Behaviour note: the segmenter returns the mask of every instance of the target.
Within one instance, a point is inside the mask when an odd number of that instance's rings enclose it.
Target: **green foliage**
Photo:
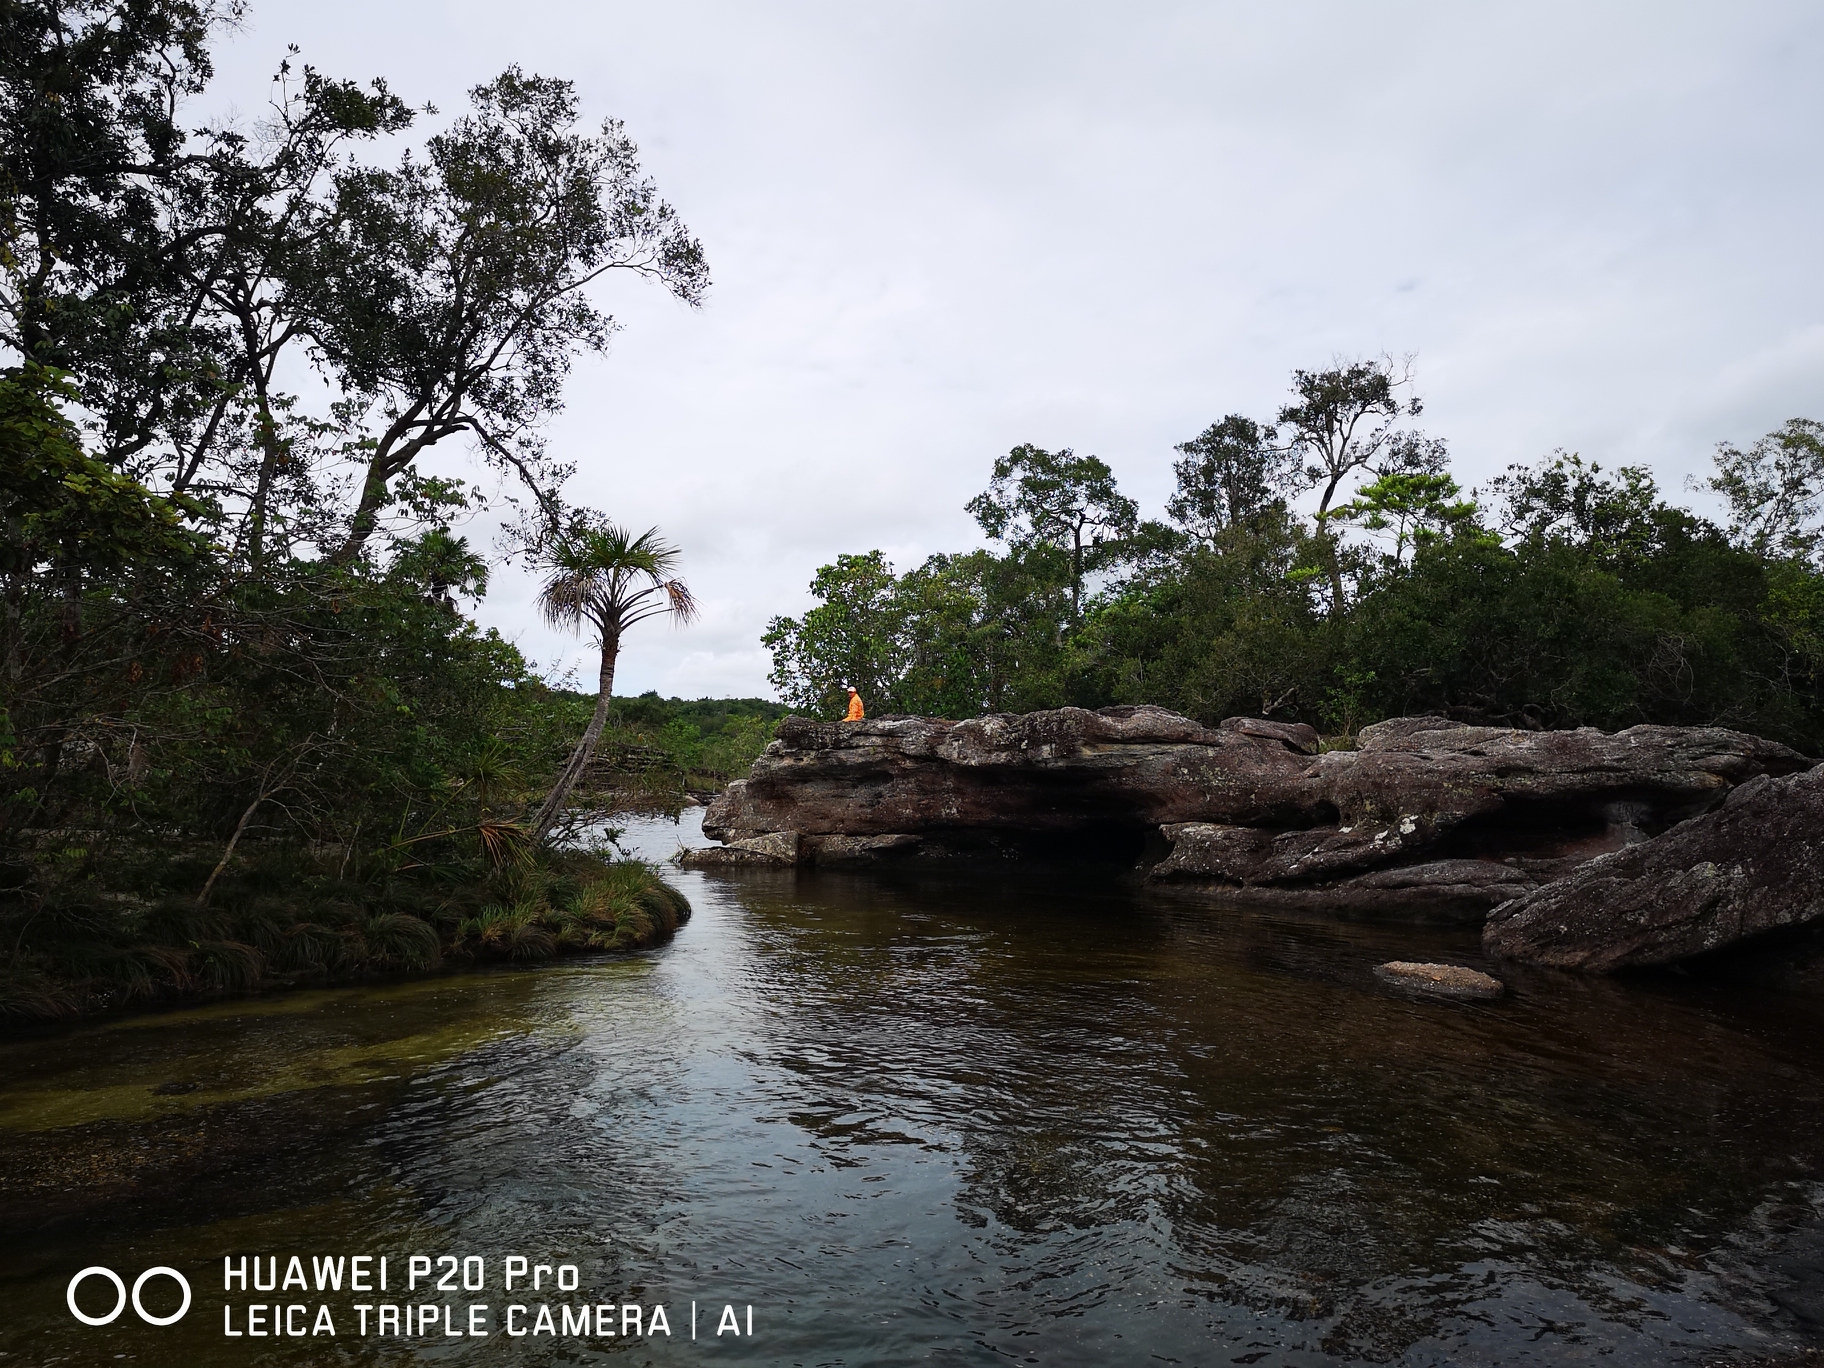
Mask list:
[[[360,859],[351,870],[343,853],[271,841],[232,868],[207,909],[198,907],[194,890],[206,861],[158,862],[144,852],[124,869],[94,866],[23,901],[0,904],[0,930],[13,950],[0,975],[0,1017],[35,1021],[108,1008],[385,973],[424,972],[443,965],[492,960],[540,960],[564,953],[636,950],[660,942],[689,918],[689,903],[646,863],[576,851],[549,853],[531,865],[497,867],[473,851],[449,850],[436,862],[402,873],[384,859]]]
[[[653,528],[637,535],[612,523],[579,519],[555,530],[531,551],[534,562],[549,573],[537,600],[542,614],[551,625],[576,631],[585,624],[593,626],[606,642],[617,641],[632,626],[653,616],[669,613],[680,623],[694,619],[697,609],[685,583],[675,575],[681,554]]]
[[[787,710],[783,705],[763,699],[666,699],[650,691],[634,697],[612,699],[608,725],[597,753],[597,766],[588,784],[591,795],[619,807],[671,811],[681,804],[686,793],[718,789],[733,779],[745,777],[754,760],[773,738],[777,723]],[[585,715],[594,701],[570,694],[576,713]]]
[[[149,414],[159,414],[165,430],[188,434],[205,404],[203,379],[225,338],[210,322],[184,316],[185,290],[172,260],[171,199],[157,190],[198,167],[189,159],[181,104],[201,91],[213,73],[208,44],[213,33],[239,13],[239,5],[170,0],[117,0],[83,4],[22,0],[0,9],[0,226],[0,339],[15,358],[72,372],[108,455],[146,445]]]
[[[458,926],[492,896],[536,907],[539,927],[513,942],[521,958],[559,945],[552,919],[583,877],[606,877],[581,854],[536,852],[520,822],[539,784],[571,748],[577,729],[575,702],[538,681],[512,646],[461,615],[456,597],[483,592],[487,566],[439,528],[400,543],[390,565],[273,560],[258,578],[224,574],[220,547],[182,525],[167,499],[85,456],[55,408],[56,383],[30,370],[0,377],[0,461],[7,465],[6,668],[0,675],[0,1010],[33,1016],[203,992],[239,992],[278,979],[425,968],[472,953]],[[636,943],[647,923],[635,918],[614,944]]]
[[[636,146],[615,120],[587,129],[571,83],[510,68],[469,92],[468,110],[388,165],[370,144],[410,130],[418,113],[378,78],[359,85],[284,59],[275,76],[272,108],[253,134],[230,123],[206,125],[189,107],[213,78],[211,43],[243,17],[241,0],[20,0],[0,13],[0,346],[17,359],[66,371],[79,398],[90,456],[157,490],[208,497],[211,514],[237,524],[221,547],[237,565],[255,569],[298,548],[355,560],[411,485],[420,456],[454,436],[470,441],[484,461],[549,501],[568,467],[546,460],[542,434],[576,353],[603,350],[617,325],[590,300],[591,287],[609,273],[634,273],[695,305],[709,284],[702,250],[640,169]],[[329,392],[288,392],[283,385],[313,373]]]
[[[353,555],[374,531],[394,481],[429,447],[459,433],[473,438],[485,458],[526,481],[540,500],[547,500],[563,472],[546,462],[540,426],[561,404],[561,390],[575,352],[604,350],[616,325],[590,301],[585,288],[608,273],[629,272],[661,281],[679,298],[695,305],[709,284],[702,249],[640,171],[636,148],[619,123],[609,120],[595,135],[578,130],[578,100],[573,84],[512,68],[470,92],[471,111],[428,140],[424,155],[390,167],[350,164],[337,171],[333,193],[295,283],[302,321],[347,396],[366,470],[339,558]]]
[[[1390,471],[1358,489],[1353,499],[1333,509],[1330,515],[1339,522],[1355,522],[1365,530],[1392,541],[1391,562],[1393,569],[1405,565],[1409,551],[1415,554],[1441,538],[1453,535],[1475,535],[1477,508],[1473,500],[1461,499],[1458,484],[1446,474],[1423,471]]]
[[[1164,704],[1209,721],[1232,715],[1277,716],[1308,712],[1316,700],[1307,695],[1313,681],[1328,672],[1320,616],[1307,580],[1296,574],[1311,554],[1311,540],[1282,507],[1248,525],[1231,527],[1211,545],[1187,548],[1181,556],[1158,560],[1098,607],[1074,642],[1085,687],[1074,700],[1092,706],[1103,702]]]
[[[1402,398],[1399,391],[1410,382],[1410,372],[1398,369],[1389,358],[1340,363],[1324,371],[1294,371],[1291,398],[1278,412],[1275,432],[1283,428],[1289,437],[1289,453],[1306,462],[1303,473],[1306,484],[1323,490],[1318,513],[1320,523],[1339,485],[1353,472],[1367,467],[1396,440],[1393,424],[1403,417],[1417,416],[1423,409],[1417,398]]]
[[[695,727],[708,742],[752,726],[767,730],[787,713],[783,705],[769,700],[704,698],[693,700],[663,697],[651,690],[636,696],[615,698],[613,712],[617,727],[642,732],[660,731],[675,720]]]
[[[1282,419],[1322,428],[1323,411],[1358,425],[1340,459],[1359,471],[1353,492],[1310,520],[1287,509],[1266,443],[1272,430],[1230,417],[1184,447],[1173,510],[1187,534],[1140,523],[1111,551],[1101,587],[1073,612],[1066,553],[1033,537],[1005,552],[942,556],[899,576],[878,552],[841,558],[812,582],[820,604],[800,619],[776,618],[767,636],[782,697],[811,716],[841,717],[840,683],[860,682],[872,712],[922,712],[954,717],[1068,704],[1160,703],[1209,722],[1237,714],[1305,720],[1340,738],[1389,715],[1433,712],[1476,722],[1531,727],[1723,724],[1824,751],[1824,573],[1809,553],[1812,424],[1795,419],[1745,453],[1722,447],[1717,488],[1781,491],[1780,511],[1758,532],[1740,516],[1727,532],[1663,501],[1649,471],[1629,466],[1613,472],[1561,452],[1532,467],[1514,467],[1491,484],[1492,518],[1448,475],[1443,443],[1387,427],[1413,406],[1395,397],[1398,375],[1372,366],[1339,376],[1311,375]]]
[[[1068,448],[1054,453],[1023,443],[995,462],[989,488],[965,505],[991,539],[1007,542],[1017,553],[1049,548],[1069,554],[1072,614],[1080,609],[1085,576],[1117,559],[1117,547],[1136,530],[1138,505],[1117,490],[1112,470],[1096,456],[1078,457]]]
[[[812,714],[840,716],[848,687],[855,687],[872,708],[886,708],[889,681],[896,681],[903,672],[901,631],[903,614],[896,600],[897,582],[892,567],[879,550],[862,555],[841,555],[835,564],[820,568],[810,587],[820,605],[806,613],[801,622],[785,617],[773,618],[762,641],[774,655],[770,680],[791,705]]]
[[[185,526],[184,519],[200,511],[194,501],[155,495],[137,481],[83,453],[76,429],[58,406],[76,399],[72,386],[58,373],[32,364],[0,373],[0,517],[6,532],[0,544],[0,573],[26,578],[55,561],[65,573],[117,571],[130,565],[146,570],[195,557],[207,544]]]
[[[1275,447],[1276,429],[1232,413],[1193,439],[1175,447],[1182,457],[1173,464],[1178,489],[1166,506],[1168,516],[1191,535],[1212,543],[1227,529],[1240,526],[1264,511],[1276,494],[1290,491],[1297,478],[1286,449]]]
[[[486,595],[491,570],[486,561],[470,549],[466,538],[452,536],[444,528],[434,527],[417,537],[405,538],[396,543],[387,575],[390,580],[433,599],[450,612],[458,611],[457,598],[477,603]]]
[[[1559,452],[1535,468],[1512,466],[1490,486],[1503,501],[1502,530],[1508,535],[1536,545],[1554,542],[1575,546],[1605,564],[1638,560],[1653,553],[1657,528],[1655,512],[1660,507],[1656,482],[1645,467],[1622,467],[1606,478],[1599,463],[1585,464],[1579,455]]]
[[[1066,700],[1065,637],[1076,615],[1070,598],[1071,567],[1066,550],[1040,542],[999,556],[980,551],[958,556],[935,556],[901,577],[878,551],[843,558],[820,570],[810,589],[822,602],[799,619],[775,617],[763,641],[773,653],[772,682],[789,704],[813,716],[842,717],[848,683],[857,686],[871,715],[910,713],[968,718],[986,710],[1019,710],[1055,706]]]
[[[393,165],[349,154],[353,141],[407,131],[415,113],[379,80],[360,86],[283,62],[259,135],[189,123],[185,105],[211,78],[209,43],[242,7],[188,0],[29,1],[0,8],[0,343],[20,364],[0,374],[0,1011],[38,1014],[191,992],[237,991],[279,978],[426,967],[470,953],[458,927],[493,901],[522,918],[514,955],[560,945],[559,915],[585,883],[638,880],[535,845],[527,813],[584,728],[574,697],[547,689],[511,645],[463,615],[486,592],[490,566],[448,523],[480,500],[464,481],[422,474],[415,461],[436,442],[464,433],[498,466],[529,483],[550,519],[562,512],[539,440],[574,352],[603,346],[615,325],[589,301],[590,283],[615,270],[655,279],[693,304],[708,283],[700,249],[646,179],[619,124],[581,130],[572,86],[512,69],[472,91],[469,111]],[[601,565],[570,580],[576,613],[611,636],[645,611],[637,586],[612,613]],[[598,944],[639,942],[678,910],[649,887]],[[752,732],[692,742],[694,763],[735,765],[759,744]],[[305,370],[299,343],[329,391],[313,404],[274,385]],[[616,531],[601,518],[572,515],[561,524],[596,552]],[[628,567],[636,580],[671,553],[649,539],[627,539]],[[670,610],[688,615],[689,593],[668,577],[655,589]]]
[[[1703,486],[1725,498],[1733,514],[1729,530],[1732,541],[1760,555],[1804,559],[1816,556],[1824,541],[1824,423],[1795,417],[1744,451],[1727,442],[1719,444],[1715,457],[1716,473]]]
[[[1337,535],[1330,525],[1333,501],[1348,479],[1369,468],[1385,453],[1395,457],[1391,468],[1411,468],[1410,455],[1420,448],[1415,434],[1403,443],[1393,427],[1400,418],[1417,416],[1423,409],[1417,397],[1401,398],[1400,390],[1410,383],[1410,368],[1396,368],[1390,358],[1339,363],[1324,371],[1294,371],[1291,400],[1279,410],[1276,429],[1288,434],[1288,452],[1303,465],[1304,484],[1319,491],[1315,520],[1315,550],[1330,583],[1330,616],[1339,618],[1346,607],[1345,572]]]

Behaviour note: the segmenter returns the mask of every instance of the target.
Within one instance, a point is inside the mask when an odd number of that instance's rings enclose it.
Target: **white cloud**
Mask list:
[[[384,74],[406,98],[458,110],[464,90],[508,62],[575,79],[592,114],[625,118],[662,190],[704,240],[717,284],[701,313],[644,290],[616,287],[606,299],[627,325],[607,360],[579,365],[552,446],[582,467],[571,494],[635,525],[657,524],[684,547],[690,580],[711,611],[682,633],[650,625],[628,640],[618,687],[689,695],[765,692],[764,621],[801,608],[816,565],[879,545],[902,565],[976,538],[963,508],[997,454],[1022,440],[1100,453],[1151,511],[1169,493],[1171,446],[1229,410],[1269,416],[1292,369],[1342,353],[1417,352],[1430,429],[1449,438],[1469,481],[1563,445],[1609,464],[1646,460],[1673,490],[1721,438],[1745,441],[1796,413],[1824,415],[1824,273],[1818,265],[1824,16],[1814,5],[1130,5],[369,4],[266,2],[222,55],[224,93],[251,110],[287,41],[335,75]],[[531,586],[504,571],[482,613],[542,661],[582,659],[582,643],[550,634],[529,612]]]

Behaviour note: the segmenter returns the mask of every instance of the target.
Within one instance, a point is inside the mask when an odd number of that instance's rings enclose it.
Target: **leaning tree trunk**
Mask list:
[[[533,840],[542,843],[589,764],[606,723],[618,651],[618,637],[604,631],[602,640],[598,700],[591,719],[564,769],[560,773],[532,823]]]
[[[377,460],[363,480],[361,495],[347,535],[341,545],[329,558],[330,563],[336,565],[346,564],[356,557],[378,525],[379,513],[384,505],[389,485],[388,479],[377,467]]]
[[[1332,593],[1329,615],[1333,621],[1341,618],[1344,604],[1344,588],[1337,544],[1328,522],[1330,504],[1343,476],[1338,475],[1331,479],[1324,492],[1316,516],[1318,535],[1326,560],[1326,567]]]

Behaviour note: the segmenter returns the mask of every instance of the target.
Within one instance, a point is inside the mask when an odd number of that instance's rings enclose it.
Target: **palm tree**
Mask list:
[[[653,528],[637,536],[609,522],[598,526],[573,527],[553,537],[540,559],[551,572],[537,600],[542,615],[552,626],[578,630],[586,620],[598,629],[601,652],[598,699],[594,713],[571,757],[532,822],[533,839],[542,842],[590,762],[606,722],[621,636],[635,623],[668,612],[679,625],[695,618],[699,609],[686,584],[675,575],[680,552]]]

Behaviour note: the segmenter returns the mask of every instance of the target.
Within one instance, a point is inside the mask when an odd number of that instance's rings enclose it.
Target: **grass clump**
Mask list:
[[[33,880],[6,893],[0,909],[0,1020],[43,1021],[116,1008],[498,961],[534,962],[565,954],[633,951],[660,944],[690,916],[689,903],[649,864],[606,850],[522,849],[504,863],[414,849],[406,860],[382,852],[351,860],[345,851],[273,843],[238,856],[218,877],[206,902],[198,899],[210,866],[192,855],[112,850],[62,867],[56,880]]]

